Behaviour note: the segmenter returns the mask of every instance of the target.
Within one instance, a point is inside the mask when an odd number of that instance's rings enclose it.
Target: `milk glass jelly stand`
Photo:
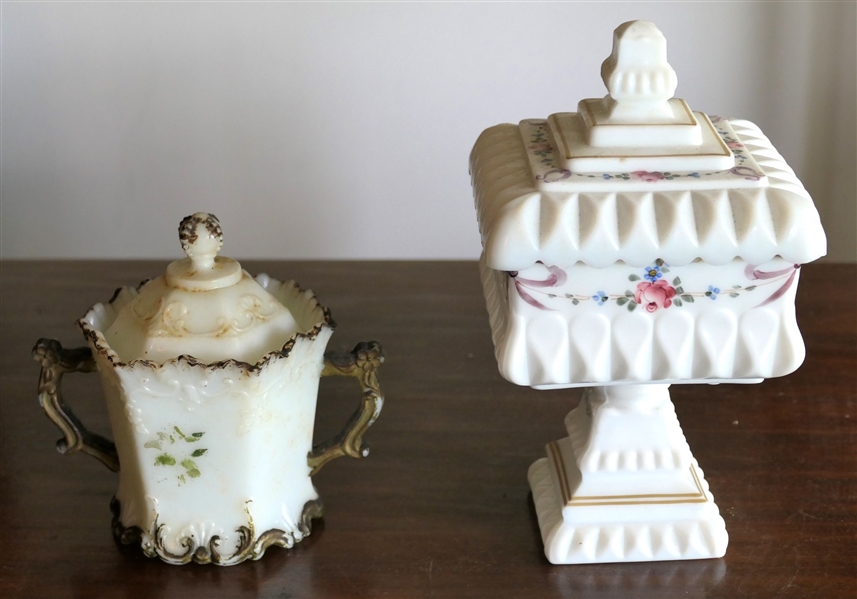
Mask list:
[[[584,387],[582,401],[564,420],[569,437],[547,444],[547,455],[530,466],[529,478],[547,557],[553,564],[716,558],[724,555],[729,538],[708,484],[683,435],[667,390],[672,383],[753,383],[794,372],[806,355],[796,322],[794,300],[801,265],[826,254],[826,239],[812,200],[786,163],[755,124],[693,112],[684,101],[673,97],[677,76],[666,60],[666,39],[651,22],[633,21],[616,28],[612,55],[602,64],[602,77],[610,93],[605,98],[581,100],[576,111],[492,127],[481,134],[471,154],[471,171],[483,247],[481,271],[500,373],[511,382],[540,389]]]

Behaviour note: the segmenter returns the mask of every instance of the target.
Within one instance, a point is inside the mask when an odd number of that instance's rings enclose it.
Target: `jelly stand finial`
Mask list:
[[[179,228],[179,236],[183,250],[191,260],[195,271],[210,270],[214,268],[215,258],[222,247],[223,241],[222,229],[216,216],[205,212],[198,212],[184,218],[181,222]]]
[[[674,94],[677,84],[676,74],[667,61],[665,37],[653,23],[641,20],[625,22],[615,30],[612,54],[602,63],[601,74],[609,93],[605,101],[610,109],[610,120],[619,119],[629,122],[641,122],[662,117],[672,117],[672,112],[667,102]]]

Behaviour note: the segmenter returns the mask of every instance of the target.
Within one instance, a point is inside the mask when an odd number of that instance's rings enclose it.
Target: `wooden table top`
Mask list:
[[[388,401],[379,420],[365,437],[373,448],[368,460],[336,459],[314,478],[326,509],[309,538],[290,550],[271,548],[261,560],[227,568],[194,565],[170,566],[112,541],[108,504],[117,484],[117,476],[84,454],[60,456],[53,447],[60,433],[43,414],[36,397],[38,367],[29,354],[38,337],[55,337],[67,347],[85,345],[74,322],[93,303],[107,300],[118,285],[132,285],[163,272],[165,262],[2,262],[2,349],[0,403],[0,595],[4,597],[90,598],[389,597],[487,598],[594,597],[854,598],[857,590],[857,272],[854,265],[807,265],[798,292],[798,320],[807,344],[807,361],[795,374],[756,385],[672,386],[672,396],[684,431],[726,521],[730,542],[725,558],[699,561],[553,567],[546,561],[526,476],[529,465],[544,454],[545,443],[564,436],[563,416],[577,404],[579,391],[537,391],[507,383],[497,371],[475,262],[245,262],[246,270],[295,279],[316,292],[339,324],[329,347],[349,350],[357,341],[380,339],[388,356],[379,376]],[[325,380],[320,393],[316,437],[325,438],[336,432],[357,404],[352,380]],[[109,434],[98,376],[72,375],[65,379],[67,401],[90,428]]]

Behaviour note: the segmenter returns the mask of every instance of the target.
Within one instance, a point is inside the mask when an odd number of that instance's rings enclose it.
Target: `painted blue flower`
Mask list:
[[[721,292],[721,289],[713,286],[709,286],[708,291],[705,295],[711,299],[711,300],[715,300],[717,299],[717,295]]]
[[[656,281],[662,277],[661,267],[657,265],[646,267],[644,278],[652,282]]]
[[[596,301],[599,306],[604,305],[605,302],[608,301],[608,297],[605,292],[599,290],[596,294],[592,296],[592,299]]]
[[[604,174],[602,175],[605,180],[611,179],[611,176],[608,174]]]

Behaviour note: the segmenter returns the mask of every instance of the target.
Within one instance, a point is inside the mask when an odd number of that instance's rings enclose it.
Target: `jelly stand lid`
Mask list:
[[[677,84],[676,74],[666,60],[666,39],[653,23],[633,20],[615,29],[612,55],[602,64],[601,75],[609,93],[603,98],[581,100],[576,113],[556,113],[545,119],[526,119],[518,125],[499,125],[482,132],[471,153],[471,171],[486,264],[496,270],[522,270],[539,261],[565,267],[579,261],[600,268],[621,261],[640,268],[659,258],[677,266],[701,259],[712,264],[724,264],[738,258],[758,265],[779,256],[794,263],[810,262],[826,253],[826,240],[816,208],[800,181],[757,127],[746,121],[733,121],[692,111],[683,100],[672,97]]]
[[[143,285],[135,299],[125,306],[105,334],[106,340],[124,363],[139,359],[160,363],[184,354],[208,363],[232,359],[253,364],[269,352],[280,349],[290,337],[301,330],[289,310],[258,284],[235,260],[217,255],[223,244],[223,235],[219,221],[214,215],[200,212],[184,218],[179,227],[179,238],[187,257],[170,263],[166,274]]]

